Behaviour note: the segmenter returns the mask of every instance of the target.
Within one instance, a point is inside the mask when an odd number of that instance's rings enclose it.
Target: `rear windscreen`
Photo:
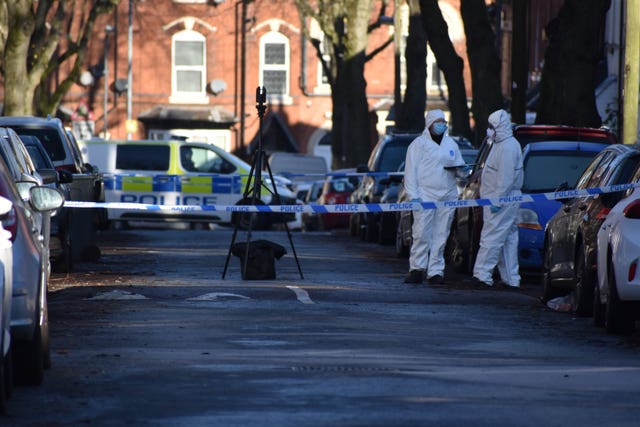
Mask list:
[[[408,137],[407,139],[390,142],[385,145],[381,154],[380,155],[380,159],[378,171],[381,172],[396,172],[405,160],[408,147],[413,139]]]
[[[546,152],[544,151],[537,152],[532,150],[524,161],[524,180],[522,192],[526,193],[547,192],[554,191],[558,186],[564,182],[568,184],[569,188],[574,188],[579,178],[597,152],[555,151]]]
[[[119,145],[117,148],[116,169],[131,170],[168,171],[170,162],[170,147],[163,145]]]
[[[66,159],[66,155],[63,141],[61,141],[60,135],[56,129],[50,128],[34,128],[28,127],[22,128],[15,126],[11,126],[19,136],[26,135],[36,136],[47,152],[52,161],[62,161]]]

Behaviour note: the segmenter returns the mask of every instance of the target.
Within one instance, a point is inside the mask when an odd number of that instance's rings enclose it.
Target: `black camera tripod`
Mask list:
[[[270,192],[273,200],[279,203],[280,199],[277,191],[277,187],[269,164],[265,160],[265,155],[262,144],[262,123],[266,110],[266,88],[258,86],[256,90],[256,106],[259,118],[258,143],[253,163],[250,170],[246,186],[243,195],[243,204],[250,205],[255,205],[262,204],[261,199],[261,193],[263,188]],[[247,230],[247,237],[245,255],[242,259],[242,276],[244,277],[247,270],[247,265],[249,258],[249,252],[251,241],[251,236],[254,218],[258,215],[268,215],[268,213],[259,212],[257,213],[252,212],[250,213],[239,213],[239,215],[245,215],[249,218]],[[235,242],[239,226],[242,220],[234,221],[234,230],[226,259],[222,277],[224,280],[226,274],[233,246]],[[301,279],[304,279],[303,275],[287,222],[283,221]],[[266,168],[270,178],[271,188],[263,183],[262,174],[263,168]]]

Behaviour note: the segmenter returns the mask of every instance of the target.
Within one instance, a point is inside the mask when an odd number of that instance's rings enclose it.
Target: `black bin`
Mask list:
[[[247,242],[239,242],[232,245],[231,253],[240,258],[241,264],[242,280],[268,280],[276,278],[275,259],[279,259],[286,254],[286,249],[282,246],[276,243],[266,240],[258,240],[249,242],[249,248],[247,253]]]

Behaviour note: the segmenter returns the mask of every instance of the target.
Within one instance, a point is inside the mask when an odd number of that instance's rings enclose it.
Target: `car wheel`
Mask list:
[[[593,310],[593,325],[597,327],[604,327],[605,323],[605,308],[601,301],[600,291],[598,286],[594,287]]]
[[[449,263],[454,269],[456,271],[460,273],[470,273],[468,259],[469,255],[466,249],[462,247],[458,238],[458,231],[454,226],[449,235],[446,247],[447,256]]]
[[[23,341],[17,340],[13,342],[14,374],[16,384],[23,385],[37,385],[41,384],[44,378],[44,350],[42,344],[42,331],[39,324],[34,328],[34,333],[31,340],[27,341]]]
[[[564,295],[560,289],[553,287],[552,281],[550,275],[551,255],[551,251],[545,245],[543,264],[542,278],[543,296],[543,300],[545,303],[550,300],[556,297]]]
[[[575,314],[580,317],[588,317],[592,315],[593,301],[594,282],[592,273],[587,268],[585,261],[584,246],[580,246],[577,253],[575,268],[575,284],[574,303],[573,305]]]
[[[7,406],[8,395],[7,386],[6,375],[7,375],[4,361],[5,357],[1,354],[2,350],[0,347],[0,414],[6,414]]]
[[[13,378],[13,374],[12,351],[10,347],[9,350],[5,356],[2,365],[3,369],[2,369],[4,377],[4,387],[5,387],[4,391],[7,398],[11,397],[14,383]]]
[[[366,222],[365,220],[366,226],[364,232],[364,236],[365,236],[364,240],[368,242],[375,242],[377,239],[378,224],[373,214],[367,212],[366,217]]]
[[[379,222],[378,227],[377,240],[379,244],[384,245],[391,245],[394,241],[394,232],[397,228],[395,222],[395,215],[392,213],[382,213]]]
[[[349,236],[352,237],[357,237],[358,235],[359,228],[358,219],[358,214],[351,214],[349,217]]]
[[[408,258],[410,249],[404,242],[404,232],[401,219],[397,221],[395,241],[395,249],[396,255],[400,258]]]
[[[605,308],[605,329],[607,333],[612,334],[629,335],[633,330],[633,318],[629,309],[628,305],[621,301],[618,294],[614,270],[609,260],[607,271],[607,278],[609,294]]]

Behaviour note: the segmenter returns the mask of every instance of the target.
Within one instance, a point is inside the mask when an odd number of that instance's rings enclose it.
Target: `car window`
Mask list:
[[[583,189],[588,188],[588,185],[594,174],[597,169],[603,165],[608,165],[612,160],[614,156],[611,152],[604,151],[594,158],[590,164],[587,167],[579,179],[576,185],[576,189]],[[604,171],[601,169],[600,173]]]
[[[618,175],[610,182],[608,182],[609,185],[620,184],[624,184],[632,182],[633,177],[640,163],[640,156],[631,156],[624,159],[621,164],[614,168]],[[610,207],[612,206],[623,198],[626,197],[625,192],[612,192],[609,198]]]
[[[405,159],[407,150],[409,143],[390,142],[390,143],[385,144],[380,154],[380,159],[378,167],[378,172],[393,172],[397,171],[399,166]]]
[[[53,168],[53,166],[49,163],[47,158],[45,158],[45,154],[37,147],[33,145],[27,145],[26,147],[32,160],[34,163],[37,170],[44,169]]]
[[[19,135],[31,135],[37,137],[43,145],[52,161],[59,161],[67,159],[64,147],[60,139],[60,136],[57,130],[52,128],[14,128]]]
[[[170,162],[170,147],[167,145],[138,145],[132,144],[130,145],[118,145],[116,157],[116,169],[129,170],[139,170],[168,171]]]
[[[524,169],[523,192],[529,193],[554,191],[559,185],[566,182],[570,188],[574,188],[578,179],[593,158],[598,153],[584,151],[580,152],[572,151],[530,151],[524,162]]]
[[[182,146],[180,147],[181,159],[185,160],[187,152],[191,151],[191,157],[192,165],[184,168],[193,172],[212,173],[222,173],[226,174],[234,172],[236,168],[233,164],[223,158],[217,153],[210,149],[202,147]]]

